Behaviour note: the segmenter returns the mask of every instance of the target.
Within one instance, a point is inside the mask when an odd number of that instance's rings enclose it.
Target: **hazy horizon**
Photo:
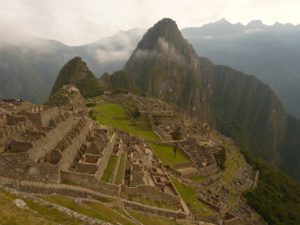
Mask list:
[[[189,27],[198,27],[208,23],[214,22],[224,18],[232,23],[239,23],[246,24],[253,20],[260,20],[267,25],[271,25],[277,22],[285,23],[300,24],[300,16],[297,9],[300,9],[300,2],[295,0],[289,0],[285,1],[281,0],[249,0],[239,1],[235,0],[217,1],[192,0],[185,2],[177,0],[167,0],[163,1],[153,0],[140,1],[136,0],[128,0],[120,2],[113,0],[109,2],[93,0],[88,1],[80,0],[67,0],[63,1],[53,0],[12,0],[8,1],[0,0],[0,33],[2,41],[19,41],[27,37],[31,36],[56,40],[68,45],[76,46],[96,41],[102,38],[113,35],[121,30],[126,31],[135,28],[141,28],[146,29],[161,19],[166,17],[174,19],[180,28]]]

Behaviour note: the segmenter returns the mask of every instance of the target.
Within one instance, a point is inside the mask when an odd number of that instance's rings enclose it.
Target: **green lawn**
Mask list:
[[[58,210],[36,203],[29,199],[23,199],[26,203],[29,209],[20,209],[12,202],[16,199],[21,197],[16,196],[1,190],[0,191],[0,225],[12,225],[27,224],[38,225],[42,224],[49,225],[56,225],[60,224],[67,225],[78,225],[82,224],[82,222],[59,212]]]
[[[64,196],[58,195],[51,195],[47,196],[43,196],[42,198],[50,202],[52,202],[63,206],[79,213],[87,216],[115,224],[133,225],[134,224],[116,210],[105,205],[99,202],[91,202],[85,201],[79,202],[75,202],[72,198]]]
[[[192,176],[188,177],[189,179],[195,182],[201,182],[206,181],[206,178],[200,175],[195,175],[197,176]]]
[[[119,105],[117,104],[108,103],[100,105],[99,105],[94,108],[98,113],[96,116],[97,121],[101,124],[109,126],[123,130],[134,136],[141,137],[139,138],[144,138],[151,141],[159,141],[159,137],[151,130],[138,129],[137,127],[133,125],[131,121],[129,120],[128,116],[123,108]]]
[[[156,154],[160,159],[164,165],[174,166],[182,164],[189,163],[190,161],[179,148],[178,150],[177,148],[176,155],[175,157],[173,146],[164,145],[156,144],[150,144],[152,149],[153,149]]]
[[[182,198],[185,202],[189,208],[192,212],[201,216],[209,216],[215,214],[215,212],[211,209],[199,201],[196,196],[196,192],[193,188],[186,185],[182,183],[177,179],[176,178],[172,178],[172,180],[177,189],[180,194]]]
[[[112,182],[113,175],[115,170],[118,158],[117,156],[112,155],[109,160],[107,165],[104,171],[103,175],[101,179],[102,179],[102,181],[108,182]]]
[[[115,183],[118,184],[122,184],[122,180],[124,179],[125,171],[125,166],[127,154],[126,152],[123,152],[121,156],[120,162],[116,178]]]

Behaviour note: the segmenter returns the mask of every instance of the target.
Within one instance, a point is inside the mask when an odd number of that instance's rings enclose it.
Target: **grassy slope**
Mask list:
[[[127,115],[124,109],[120,105],[108,103],[107,104],[103,104],[95,107],[96,111],[103,114],[102,115],[98,114],[96,116],[97,121],[101,124],[107,125],[116,128],[127,131],[130,135],[136,136],[140,138],[144,138],[149,141],[159,141],[159,137],[151,130],[146,130],[140,129],[133,125],[131,121],[129,120]],[[183,153],[179,150],[177,150],[176,158],[174,155],[173,148],[172,146],[161,145],[155,144],[151,144],[151,146],[155,152],[165,165],[175,166],[181,164],[188,163],[189,161]]]
[[[49,195],[51,196],[47,196],[41,197],[44,199],[51,202],[61,205],[77,212],[88,216],[94,218],[98,219],[115,224],[120,223],[126,225],[132,225],[133,223],[126,218],[121,215],[118,211],[103,204],[99,202],[86,202],[84,201],[79,203],[74,201],[73,199],[65,196],[57,195]]]
[[[216,213],[211,209],[209,208],[205,205],[200,202],[197,198],[195,194],[196,194],[196,191],[192,188],[182,183],[178,180],[176,178],[172,178],[172,180],[177,189],[180,194],[182,198],[186,203],[192,212],[201,216],[209,216]]]
[[[151,216],[131,210],[129,210],[130,215],[134,217],[134,218],[140,222],[145,225],[154,225],[152,224],[161,225],[190,225],[192,224],[187,222],[177,221],[175,222],[169,219],[161,217],[151,215]]]
[[[248,162],[256,168],[260,170],[260,175],[258,185],[256,189],[249,190],[245,195],[249,204],[271,225],[281,225],[285,224],[292,225],[300,225],[300,185],[292,179],[279,170],[270,166],[263,161],[256,158],[250,153],[244,152],[245,155]]]
[[[125,175],[125,166],[127,154],[126,152],[123,152],[121,156],[120,162],[118,170],[116,177],[116,184],[121,184],[123,179]]]
[[[113,176],[116,166],[118,158],[119,157],[115,156],[112,155],[109,160],[107,165],[105,169],[102,177],[102,181],[109,182],[111,182],[113,177]]]
[[[176,156],[175,156],[173,148],[173,146],[162,145],[156,144],[150,144],[152,148],[161,160],[164,165],[176,166],[176,165],[188,163],[190,162],[188,158],[180,151],[182,150],[177,149]]]
[[[43,224],[52,225],[56,224],[73,225],[78,225],[82,224],[81,222],[65,215],[61,213],[57,210],[49,207],[38,204],[28,199],[23,199],[26,203],[29,209],[21,209],[15,206],[13,200],[20,197],[11,194],[4,191],[0,190],[0,224],[7,225],[14,225],[25,224],[38,225]]]
[[[200,175],[195,175],[197,176],[192,176],[188,177],[189,179],[195,182],[201,182],[206,181],[206,178]]]
[[[159,141],[159,138],[153,131],[149,130],[144,130],[136,128],[128,118],[128,116],[125,111],[122,107],[116,104],[107,103],[109,104],[105,104],[98,106],[95,108],[97,112],[103,113],[103,116],[99,115],[96,116],[97,121],[101,123],[102,124],[106,125],[123,130],[134,136],[140,137],[152,141]],[[114,118],[118,118],[119,119],[114,119]]]

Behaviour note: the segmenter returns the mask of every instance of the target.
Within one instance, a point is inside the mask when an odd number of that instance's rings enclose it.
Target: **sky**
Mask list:
[[[180,28],[194,26],[198,26],[224,18],[233,23],[239,22],[246,24],[252,20],[260,19],[266,24],[274,24],[275,22],[300,24],[300,0],[0,0],[0,41],[6,39],[12,41],[19,41],[34,36],[42,38],[52,39],[60,41],[68,45],[80,45],[96,41],[104,37],[112,35],[121,30],[128,30],[134,28],[146,28],[150,27],[159,20],[165,17],[171,18],[175,20]]]

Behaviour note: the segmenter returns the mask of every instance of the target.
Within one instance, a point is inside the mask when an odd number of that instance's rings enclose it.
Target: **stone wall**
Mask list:
[[[73,162],[78,150],[79,150],[82,144],[85,143],[86,139],[86,135],[87,136],[89,131],[89,127],[88,124],[84,124],[86,125],[80,130],[80,134],[74,138],[73,138],[71,143],[63,152],[62,158],[61,159],[58,164],[60,170],[68,170]]]
[[[33,180],[38,181],[51,182],[55,183],[59,182],[59,171],[57,166],[52,165],[48,163],[42,163],[40,164],[31,162],[29,158],[28,153],[20,153],[16,154],[10,153],[5,153],[0,155],[0,176],[8,176],[12,178],[26,180]]]
[[[63,121],[59,124],[58,124],[56,128],[51,130],[47,133],[45,137],[43,137],[35,142],[33,148],[29,150],[29,156],[32,161],[36,162],[42,157],[56,147],[57,143],[68,133],[76,122],[78,122],[78,119],[72,117],[68,117],[65,121]]]
[[[7,147],[7,150],[10,152],[18,153],[27,151],[28,150],[32,148],[33,147],[32,143],[28,142],[12,140],[13,141],[10,141]]]
[[[186,218],[186,215],[181,211],[176,211],[170,210],[154,207],[149,206],[135,202],[132,201],[122,200],[123,204],[124,202],[125,207],[127,207],[135,210],[144,212],[161,216],[175,218],[182,219]]]
[[[16,124],[13,126],[6,126],[0,129],[0,145],[5,145],[8,139],[8,138],[15,137],[19,131],[23,131],[27,128],[26,127],[31,125],[31,122],[27,120],[23,121],[22,121],[17,124]]]
[[[40,126],[48,126],[50,120],[56,118],[59,114],[58,108],[56,107],[47,107],[45,110],[44,107],[40,108],[38,107],[40,106],[36,106],[30,112],[26,114],[29,120],[33,121],[31,122],[33,123]]]
[[[41,124],[43,126],[48,126],[50,120],[56,118],[59,114],[58,107],[50,107],[52,108],[48,108],[45,110],[40,112]]]
[[[33,193],[51,194],[55,193],[58,194],[71,196],[76,197],[91,199],[99,200],[103,200],[103,197],[110,198],[115,198],[116,197],[104,195],[98,192],[91,190],[87,188],[76,186],[64,184],[56,184],[46,183],[31,181],[22,181],[5,177],[0,177],[0,185],[2,185],[10,187],[21,191]]]
[[[224,225],[240,225],[242,222],[240,218],[228,213],[226,213],[226,218],[224,218]]]
[[[100,160],[99,159],[98,169],[95,175],[97,177],[100,179],[102,178],[104,171],[112,154],[113,150],[113,148],[116,138],[117,140],[117,135],[118,134],[114,133],[110,141],[105,148],[102,153],[103,154]]]
[[[168,193],[162,192],[156,187],[151,186],[147,185],[141,185],[134,187],[128,187],[124,185],[122,185],[122,191],[126,193],[128,195],[139,195],[148,198],[152,199],[151,200],[163,202],[168,204],[179,205],[180,203],[180,199],[178,196],[172,195]]]
[[[120,187],[116,185],[110,184],[105,183],[98,180],[92,175],[78,173],[74,172],[70,172],[62,171],[61,174],[61,180],[76,185],[88,188],[92,190],[97,191],[101,193],[114,196],[118,196],[120,192]]]

